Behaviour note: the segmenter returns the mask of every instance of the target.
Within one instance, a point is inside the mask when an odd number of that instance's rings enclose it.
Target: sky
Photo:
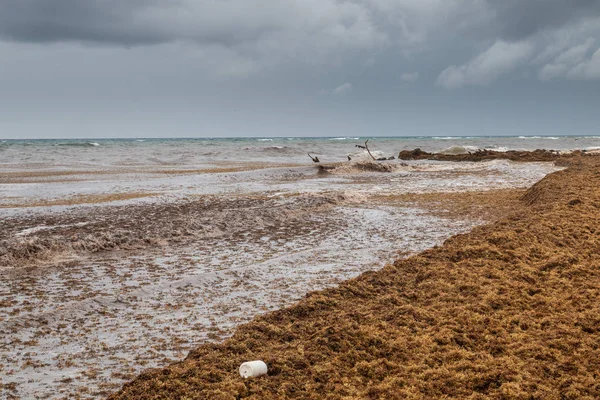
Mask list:
[[[0,0],[0,138],[204,137],[283,136],[353,136],[600,135],[600,0],[103,0]]]

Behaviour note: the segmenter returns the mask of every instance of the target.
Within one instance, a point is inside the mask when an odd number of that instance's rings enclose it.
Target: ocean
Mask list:
[[[0,168],[23,167],[74,167],[81,166],[106,167],[175,165],[193,167],[206,166],[224,162],[252,162],[303,163],[309,160],[307,153],[318,156],[322,162],[335,162],[347,160],[347,156],[355,156],[361,151],[354,146],[368,139],[371,150],[382,156],[396,156],[400,151],[418,148],[430,152],[447,151],[457,153],[485,149],[500,151],[544,149],[566,151],[578,149],[591,151],[600,149],[600,136],[517,136],[495,137],[443,137],[321,137],[307,138],[291,137],[269,138],[181,138],[159,139],[140,138],[132,139],[53,139],[25,140],[13,139],[0,141]]]

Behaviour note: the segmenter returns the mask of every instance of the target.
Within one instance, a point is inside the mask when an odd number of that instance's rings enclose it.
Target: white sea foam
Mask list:
[[[445,149],[439,152],[441,154],[451,155],[455,155],[466,154],[470,152],[475,152],[479,150],[479,148],[475,146],[470,146],[466,145],[466,146],[455,145]]]
[[[355,161],[364,160],[372,160],[371,156],[366,150],[361,150],[363,151],[360,151],[348,154],[351,158],[351,159]],[[388,157],[384,152],[375,150],[371,150],[371,153],[373,157],[377,158]]]
[[[27,236],[34,233],[42,231],[68,227],[80,227],[84,226],[88,224],[87,222],[82,222],[84,223],[68,224],[48,226],[46,225],[41,225],[34,227],[22,230],[22,231],[15,234],[15,236],[20,237]]]
[[[547,136],[518,136],[518,139],[540,139],[553,140],[557,140],[561,139],[559,137]]]

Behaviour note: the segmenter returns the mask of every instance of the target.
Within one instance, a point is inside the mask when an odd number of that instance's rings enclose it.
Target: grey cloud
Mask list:
[[[316,66],[341,64],[343,60],[363,51],[371,51],[386,45],[388,41],[387,35],[379,29],[366,4],[331,0],[186,0],[0,0],[0,40],[5,39],[18,43],[24,42],[36,44],[67,42],[123,47],[152,46],[178,43],[191,44],[197,47],[203,55],[197,63],[212,68],[218,75],[245,77],[286,62]]]
[[[332,92],[335,95],[342,95],[347,93],[353,89],[353,85],[347,82],[335,88]]]
[[[134,23],[133,18],[137,13],[144,10],[145,2],[138,0],[119,1],[115,0],[54,0],[50,1],[28,0],[0,0],[0,7],[0,35],[17,41],[32,42],[79,41],[118,43],[124,45],[157,43],[168,39],[164,35],[146,27],[140,27]]]
[[[571,75],[579,75],[576,71],[583,71],[586,69],[582,66],[588,62],[585,60],[587,55],[593,47],[596,41],[595,39],[590,37],[582,43],[574,46],[560,53],[552,62],[547,64],[540,70],[539,74],[540,80],[549,80],[566,75],[569,70]]]
[[[579,79],[596,80],[600,79],[600,48],[588,59],[580,63],[576,66],[569,72],[568,77],[572,79]]]
[[[600,27],[600,2],[587,0],[562,1],[558,0],[488,0],[488,5],[493,15],[486,27],[477,26],[472,27],[471,34],[480,38],[480,42],[493,41],[494,44],[466,63],[459,66],[454,65],[447,68],[439,75],[436,84],[451,89],[469,85],[488,85],[501,76],[528,64],[543,65],[537,74],[542,81],[563,77],[592,79],[595,75],[595,64],[591,58],[584,62],[585,55],[592,49]]]
[[[516,43],[534,41],[532,37],[543,31],[559,30],[600,14],[600,0],[356,0],[341,2],[334,0],[167,0],[0,0],[0,38],[32,43],[67,42],[98,43],[121,46],[154,45],[180,41],[189,42],[202,46],[229,49],[224,55],[211,49],[204,52],[226,59],[222,64],[214,62],[216,70],[225,75],[246,76],[288,59],[314,65],[326,63],[342,64],[346,53],[365,51],[372,52],[379,48],[393,46],[396,50],[409,51],[435,47],[436,41],[467,39],[489,48],[491,43]],[[446,87],[458,87],[470,84],[487,84],[503,74],[511,71],[516,62],[509,53],[507,63],[493,52],[484,54],[461,66],[449,67],[440,76],[437,83]],[[556,62],[539,75],[545,79],[566,74],[569,69]],[[416,81],[419,76],[416,72],[400,77],[404,81]],[[203,63],[212,63],[207,56]],[[524,57],[519,56],[518,62],[524,62]],[[590,70],[581,66],[580,71]]]
[[[462,40],[489,43],[499,40],[510,42],[520,42],[541,34],[580,24],[584,21],[600,16],[600,1],[595,0],[429,0],[364,0],[379,24],[389,36],[393,37],[400,46],[410,49],[415,46],[417,51],[430,47],[432,41]]]
[[[583,19],[595,17],[600,15],[600,2],[596,0],[489,0],[489,4],[495,15],[490,27],[490,34],[497,34],[500,38],[510,41],[517,41],[525,39],[543,31],[558,29],[571,23],[576,23]]]
[[[149,0],[0,0],[0,36],[17,41],[30,42],[47,42],[74,41],[107,43],[121,45],[155,44],[181,40],[231,47],[265,39],[273,41],[273,33],[281,34],[281,38],[296,40],[298,36],[308,38],[312,35],[323,36],[325,43],[332,40],[354,42],[358,45],[374,43],[383,39],[381,34],[370,20],[369,13],[364,5],[352,3],[339,3],[334,0],[285,0],[274,2],[267,0]]]
[[[394,37],[403,43],[421,43],[434,31],[445,32],[462,32],[478,38],[501,39],[509,41],[519,41],[544,30],[555,29],[580,19],[600,15],[600,0],[457,0],[435,1],[409,0],[355,0],[351,2],[338,2],[334,0],[313,1],[285,0],[274,2],[270,0],[72,0],[0,0],[0,35],[17,41],[36,42],[75,41],[110,43],[121,45],[152,44],[177,40],[187,40],[231,46],[248,41],[255,41],[273,32],[292,32],[307,36],[316,31],[330,35],[345,34],[374,36],[382,29],[387,36]]]
[[[492,43],[503,43],[515,51],[523,48],[509,45],[528,42],[540,48],[539,32],[558,32],[600,15],[600,0],[354,0],[343,2],[335,0],[172,0],[0,0],[0,37],[18,42],[46,43],[64,41],[107,44],[123,46],[150,45],[180,41],[231,49],[227,54],[206,49],[205,54],[215,54],[228,60],[224,65],[215,64],[215,68],[224,74],[244,76],[276,63],[285,58],[316,65],[324,61],[342,64],[341,53],[353,51],[372,51],[381,47],[395,45],[400,51],[435,46],[435,41],[471,39],[478,47],[491,49],[461,66],[452,66],[443,71],[436,83],[446,87],[458,87],[470,84],[487,84],[526,60],[522,53],[499,52],[503,46],[489,47]],[[567,39],[563,46],[549,52],[539,77],[547,79],[565,75],[573,67],[579,65],[578,71],[595,70],[584,66],[583,61],[568,63],[551,60],[560,52],[574,45]],[[405,81],[418,80],[417,70],[400,78]]]
[[[510,43],[502,41],[498,41],[493,45],[467,63],[461,66],[451,66],[444,70],[439,76],[436,83],[448,89],[454,89],[469,85],[487,85],[497,79],[502,75],[508,73],[529,58],[532,53],[533,47],[529,42],[520,42]]]

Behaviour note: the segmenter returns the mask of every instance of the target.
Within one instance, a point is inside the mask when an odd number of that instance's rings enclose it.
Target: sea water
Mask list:
[[[306,153],[319,157],[322,162],[343,161],[360,151],[355,145],[363,145],[368,138],[370,149],[386,156],[397,156],[398,152],[418,148],[431,152],[447,151],[457,153],[483,149],[501,151],[546,149],[563,151],[576,150],[600,150],[600,136],[517,136],[495,137],[443,137],[305,137],[251,138],[180,138],[158,139],[142,138],[120,139],[82,139],[0,140],[0,169],[31,167],[95,167],[156,166],[174,165],[185,166],[202,166],[225,162],[255,162],[300,163],[310,161]]]

